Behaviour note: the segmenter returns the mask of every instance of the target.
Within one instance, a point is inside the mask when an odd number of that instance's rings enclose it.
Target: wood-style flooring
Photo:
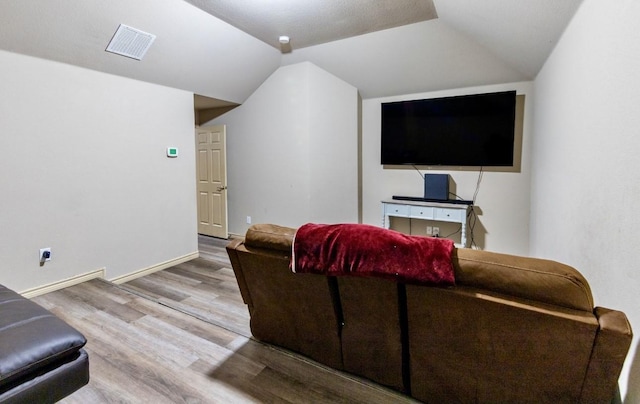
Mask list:
[[[352,375],[330,369],[294,353],[251,339],[248,311],[242,300],[224,247],[228,241],[199,236],[199,258],[120,285],[101,280],[95,280],[37,297],[33,299],[82,332],[88,339],[87,347],[90,363],[90,383],[61,402],[68,403],[326,403],[332,402],[368,403],[415,402],[408,397]]]

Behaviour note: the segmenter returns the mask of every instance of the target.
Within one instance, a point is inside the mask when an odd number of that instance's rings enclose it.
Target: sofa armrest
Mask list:
[[[253,306],[250,295],[248,286],[245,279],[237,252],[237,249],[244,244],[244,239],[233,239],[226,247],[226,248],[230,261],[233,270],[240,290],[243,301],[251,310]]]
[[[600,307],[595,307],[594,313],[599,323],[599,327],[594,344],[582,391],[581,402],[611,402],[616,392],[618,379],[632,340],[632,330],[627,318],[623,312]]]

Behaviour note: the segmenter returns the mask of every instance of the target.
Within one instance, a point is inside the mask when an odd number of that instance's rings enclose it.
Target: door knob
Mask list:
[[[217,187],[217,191],[222,191],[227,189],[227,186],[220,186],[222,187]]]

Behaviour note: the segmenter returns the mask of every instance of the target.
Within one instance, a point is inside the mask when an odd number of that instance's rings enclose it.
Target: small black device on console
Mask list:
[[[424,174],[424,198],[439,201],[447,201],[449,198],[449,174]]]

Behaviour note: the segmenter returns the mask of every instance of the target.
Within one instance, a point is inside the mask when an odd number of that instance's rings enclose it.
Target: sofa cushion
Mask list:
[[[453,261],[457,285],[464,285],[491,291],[498,293],[537,301],[573,309],[592,312],[594,307],[593,299],[589,285],[585,278],[575,268],[553,261],[526,257],[522,257],[469,249],[456,249],[453,255]]]
[[[0,285],[0,391],[10,388],[22,378],[46,367],[50,364],[70,355],[75,355],[86,342],[83,335],[42,307],[9,289]]]
[[[245,245],[249,247],[253,247],[269,249],[273,249],[290,253],[292,248],[293,239],[297,229],[270,224],[254,224],[248,230],[245,239]]]
[[[89,364],[88,355],[84,349],[80,349],[77,353],[64,358],[64,360],[53,363],[49,366],[41,368],[27,377],[13,383],[14,387],[8,386],[9,390],[0,389],[0,403],[7,404],[17,404],[32,403],[47,404],[57,402],[89,383]]]

